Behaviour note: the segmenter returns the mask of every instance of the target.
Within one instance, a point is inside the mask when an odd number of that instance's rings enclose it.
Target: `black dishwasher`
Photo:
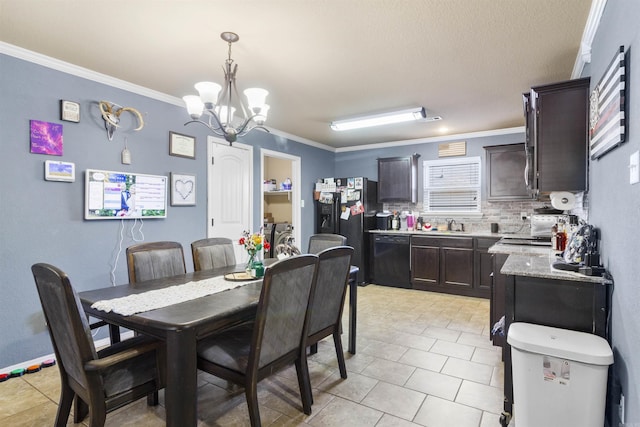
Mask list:
[[[404,288],[411,288],[410,267],[410,235],[374,234],[373,269],[373,278],[372,283],[380,285],[390,286]]]

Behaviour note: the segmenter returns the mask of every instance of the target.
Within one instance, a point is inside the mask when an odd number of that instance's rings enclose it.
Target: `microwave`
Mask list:
[[[531,237],[547,237],[551,238],[551,230],[554,225],[566,221],[565,215],[553,214],[533,214],[531,217]]]

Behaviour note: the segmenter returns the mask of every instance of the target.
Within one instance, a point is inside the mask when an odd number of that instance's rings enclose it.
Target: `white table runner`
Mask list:
[[[224,275],[211,278],[199,281],[194,281],[161,289],[153,290],[124,297],[107,300],[101,300],[94,303],[91,307],[95,309],[107,312],[114,312],[126,316],[165,307],[242,286],[250,283],[254,283],[260,280],[248,281],[228,281],[224,279]]]

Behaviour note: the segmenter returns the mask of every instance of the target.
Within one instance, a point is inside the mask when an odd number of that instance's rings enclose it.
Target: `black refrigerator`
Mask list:
[[[352,263],[360,269],[357,278],[358,285],[368,283],[370,276],[370,264],[371,250],[369,230],[376,228],[376,213],[382,210],[382,205],[377,200],[377,182],[361,177],[350,177],[346,178],[333,178],[336,185],[335,191],[323,193],[317,203],[316,216],[316,233],[330,233],[344,235],[347,239],[347,245],[354,248]],[[320,203],[324,200],[326,202],[332,201],[332,203]]]

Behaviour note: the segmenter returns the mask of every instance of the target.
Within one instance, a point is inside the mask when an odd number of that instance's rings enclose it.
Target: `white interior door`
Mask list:
[[[244,230],[257,231],[251,229],[253,206],[253,197],[252,192],[253,172],[252,159],[254,147],[236,142],[231,147],[224,139],[208,136],[208,157],[209,161],[208,172],[208,237],[226,237],[237,243]],[[234,245],[237,263],[244,263],[247,259],[247,253],[238,245]]]

